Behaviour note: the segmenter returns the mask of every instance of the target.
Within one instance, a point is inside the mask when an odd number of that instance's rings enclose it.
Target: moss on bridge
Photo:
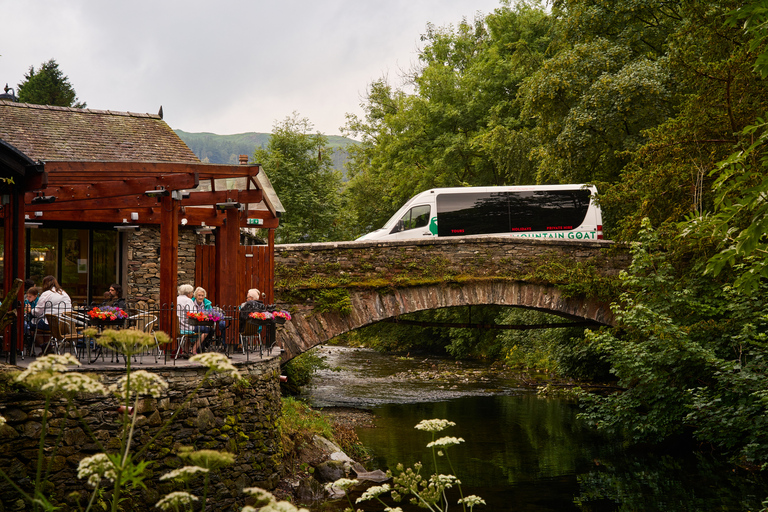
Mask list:
[[[481,281],[520,281],[557,286],[566,297],[582,297],[609,302],[617,297],[620,289],[619,270],[626,266],[628,259],[623,248],[608,244],[530,244],[508,239],[501,241],[491,239],[465,243],[441,244],[395,244],[391,245],[311,244],[278,247],[276,251],[276,294],[279,302],[291,304],[313,302],[317,312],[347,313],[352,310],[348,290],[361,289],[375,290],[385,294],[397,289],[437,284],[454,283],[458,286]]]

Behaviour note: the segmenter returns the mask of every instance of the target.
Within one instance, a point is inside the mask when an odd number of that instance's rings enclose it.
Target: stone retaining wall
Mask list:
[[[271,489],[277,484],[281,471],[280,440],[277,425],[281,407],[279,385],[279,356],[268,360],[237,364],[242,374],[247,376],[248,385],[234,385],[231,378],[216,374],[205,383],[189,402],[184,403],[201,381],[206,369],[202,367],[142,367],[165,377],[169,384],[168,394],[158,399],[148,398],[139,401],[133,452],[145,446],[179,407],[183,407],[167,431],[162,432],[144,458],[151,461],[152,477],[146,481],[147,489],[131,493],[123,510],[151,510],[162,495],[175,490],[183,490],[183,484],[160,482],[158,476],[186,464],[174,454],[181,446],[229,451],[237,457],[232,466],[212,472],[208,498],[215,505],[211,510],[224,510],[245,503],[242,487],[258,486]],[[87,503],[86,483],[75,476],[80,459],[102,452],[94,437],[111,453],[118,451],[122,417],[117,411],[120,404],[115,398],[81,396],[74,402],[76,410],[67,411],[65,400],[56,400],[51,405],[45,451],[51,466],[44,489],[65,510],[77,510],[75,496],[80,495],[82,504]],[[33,489],[45,398],[33,393],[0,393],[0,414],[7,419],[7,424],[0,427],[0,466],[17,484],[27,491]],[[25,510],[30,508],[4,479],[0,479],[0,511]],[[108,385],[123,376],[125,371],[100,370],[93,374]],[[192,493],[202,496],[202,477],[192,484]],[[84,422],[93,433],[93,437],[87,433]]]

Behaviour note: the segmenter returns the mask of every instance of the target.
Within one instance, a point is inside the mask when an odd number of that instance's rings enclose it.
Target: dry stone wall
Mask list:
[[[281,450],[277,424],[280,413],[279,357],[268,360],[239,364],[241,373],[247,375],[248,385],[235,385],[230,377],[216,375],[205,382],[191,400],[185,401],[200,383],[205,372],[204,367],[157,367],[148,369],[165,377],[169,384],[168,392],[160,398],[146,398],[139,401],[134,442],[135,452],[151,443],[145,458],[151,461],[152,476],[147,482],[147,489],[130,493],[124,510],[151,510],[162,495],[175,490],[184,490],[177,484],[160,482],[159,477],[166,472],[185,465],[175,453],[181,446],[228,451],[235,454],[235,463],[211,474],[208,502],[216,504],[211,510],[237,509],[246,502],[241,488],[253,486],[272,488],[277,484],[281,468]],[[46,462],[51,468],[43,490],[66,510],[76,510],[77,496],[84,505],[87,501],[86,484],[76,476],[79,460],[103,451],[99,442],[111,453],[118,451],[121,420],[117,398],[80,396],[68,411],[66,400],[54,400],[50,405],[49,429],[45,439]],[[38,447],[42,432],[42,420],[45,402],[42,396],[27,392],[7,392],[0,395],[0,413],[8,422],[0,428],[0,466],[17,484],[28,492],[33,488]],[[0,479],[0,511],[26,511],[29,507],[4,479]],[[95,375],[106,384],[112,383],[125,374],[124,370],[100,370]],[[153,441],[153,437],[180,407],[179,413],[169,428]],[[201,482],[192,487],[195,494],[202,495]]]
[[[130,302],[142,302],[148,305],[159,305],[160,285],[160,228],[148,226],[126,234],[127,256],[127,281],[124,287],[126,296]],[[178,284],[194,284],[195,268],[195,246],[202,241],[192,228],[179,229],[178,264]]]

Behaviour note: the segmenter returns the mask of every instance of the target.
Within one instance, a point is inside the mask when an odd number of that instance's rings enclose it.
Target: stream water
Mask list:
[[[759,511],[768,493],[768,484],[756,475],[739,471],[711,457],[686,450],[626,448],[620,440],[597,435],[577,419],[578,406],[567,400],[540,397],[513,381],[487,375],[482,365],[458,364],[434,359],[401,358],[368,350],[325,346],[317,350],[332,368],[318,372],[304,396],[315,407],[343,406],[370,410],[376,415],[376,428],[357,428],[359,439],[374,452],[369,469],[394,469],[399,461],[408,467],[419,461],[424,463],[423,475],[433,473],[432,455],[426,444],[432,440],[431,434],[412,428],[423,419],[442,418],[457,423],[436,436],[462,437],[465,442],[448,449],[455,473],[448,468],[445,456],[437,460],[439,473],[453,473],[461,479],[464,494],[480,495],[487,503],[474,511],[520,511],[531,512],[558,511]],[[316,510],[337,511],[349,506],[346,500],[322,504]],[[364,510],[383,510],[382,506],[366,502],[355,506]],[[458,491],[454,489],[450,510],[460,510]],[[424,510],[398,503],[404,510]]]

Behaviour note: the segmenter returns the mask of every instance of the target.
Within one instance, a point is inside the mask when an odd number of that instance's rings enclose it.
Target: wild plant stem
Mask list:
[[[34,497],[37,498],[40,493],[41,478],[44,449],[47,427],[47,417],[50,405],[50,394],[47,394],[43,414],[41,425],[41,431],[38,452],[38,458],[37,463],[35,484]],[[34,510],[38,511],[38,506],[36,499],[33,503]]]

